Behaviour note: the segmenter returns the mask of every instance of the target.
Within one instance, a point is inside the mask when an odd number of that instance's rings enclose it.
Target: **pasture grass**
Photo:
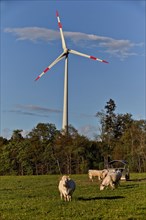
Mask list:
[[[58,189],[59,175],[31,176],[4,176],[0,177],[0,220],[62,220],[60,219],[67,220],[71,219],[74,220],[118,220],[136,220],[145,219],[146,213],[146,173],[138,174],[132,173],[129,181],[121,181],[121,185],[115,190],[107,189],[100,191],[98,181],[90,182],[87,175],[70,175],[75,180],[77,187],[73,195],[73,198],[71,202],[65,202],[60,200]]]

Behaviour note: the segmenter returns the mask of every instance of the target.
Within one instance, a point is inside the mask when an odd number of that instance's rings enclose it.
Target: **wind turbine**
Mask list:
[[[35,79],[36,81],[40,78],[56,64],[61,60],[64,58],[65,58],[65,68],[64,85],[64,100],[63,111],[63,115],[62,128],[65,132],[66,134],[68,131],[68,56],[70,53],[73,54],[85,57],[90,59],[100,61],[98,62],[108,63],[107,61],[97,58],[96,57],[81,53],[77,51],[70,49],[67,48],[63,32],[62,25],[60,20],[58,11],[56,11],[56,15],[58,22],[58,24],[60,31],[63,52],[58,56],[56,60],[55,60]]]

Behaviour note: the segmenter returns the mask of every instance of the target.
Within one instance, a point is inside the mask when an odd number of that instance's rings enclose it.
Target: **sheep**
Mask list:
[[[100,179],[102,180],[106,177],[109,172],[109,170],[107,169],[103,169],[101,174]]]
[[[93,177],[98,177],[99,182],[100,181],[104,179],[108,172],[108,170],[106,169],[102,170],[88,170],[88,175],[90,180],[93,182]]]
[[[64,201],[71,201],[72,199],[72,195],[75,190],[76,186],[75,182],[71,179],[70,178],[70,177],[65,175],[63,176],[62,177],[59,183],[58,187],[60,194],[60,195],[61,200],[64,199]]]
[[[101,180],[102,170],[88,170],[88,175],[90,180],[93,182],[93,177],[98,177],[98,180]]]
[[[122,174],[121,171],[117,170],[118,171],[109,171],[105,178],[103,180],[101,184],[100,185],[100,190],[103,190],[104,188],[109,186],[113,189],[117,188],[119,184]]]

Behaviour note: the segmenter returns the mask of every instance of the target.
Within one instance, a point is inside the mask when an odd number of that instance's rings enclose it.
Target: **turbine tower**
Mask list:
[[[56,11],[57,21],[58,19],[58,24],[60,31],[61,39],[62,43],[62,47],[63,51],[54,61],[35,79],[36,81],[40,78],[49,70],[56,64],[61,60],[64,58],[65,58],[65,67],[64,84],[64,96],[63,113],[62,128],[65,133],[69,132],[68,131],[68,56],[70,53],[73,54],[80,56],[82,56],[90,59],[100,61],[98,62],[108,63],[107,61],[97,58],[96,57],[81,53],[77,51],[70,49],[67,48],[64,36],[61,22],[59,16],[58,11]]]

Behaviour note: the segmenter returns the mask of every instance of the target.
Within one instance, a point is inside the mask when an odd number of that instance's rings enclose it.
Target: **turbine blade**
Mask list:
[[[63,32],[62,25],[60,20],[58,11],[56,11],[57,21],[58,19],[58,24],[60,31],[61,39],[62,43],[62,47],[65,51],[67,49],[64,37]]]
[[[96,57],[85,54],[79,52],[74,50],[69,50],[68,52],[73,54],[81,56],[95,60],[99,61],[100,62],[109,63],[107,61],[97,58]]]
[[[64,51],[60,56],[47,67],[35,80],[36,81],[39,79],[48,71],[56,64],[62,59],[63,59],[65,55]]]

